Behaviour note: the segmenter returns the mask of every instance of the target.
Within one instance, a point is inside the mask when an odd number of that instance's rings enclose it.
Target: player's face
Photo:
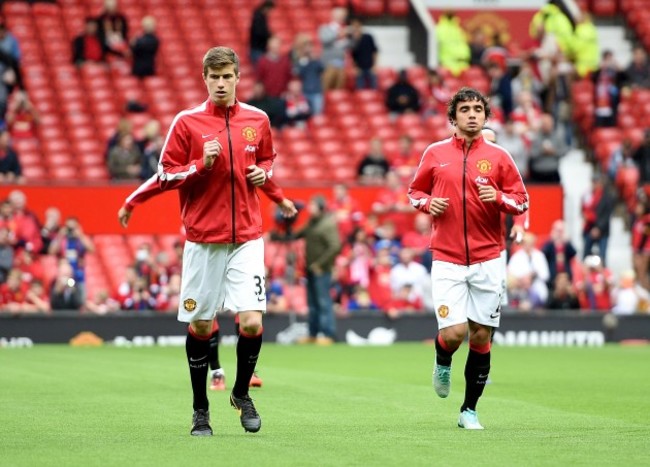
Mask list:
[[[239,81],[239,74],[235,74],[235,65],[228,65],[220,69],[208,68],[207,74],[203,78],[207,88],[210,98],[215,105],[222,106],[226,106],[234,104],[235,98],[236,87]]]
[[[456,125],[460,136],[474,138],[481,132],[486,120],[485,113],[485,108],[482,102],[477,100],[472,100],[470,101],[458,102],[456,109]]]

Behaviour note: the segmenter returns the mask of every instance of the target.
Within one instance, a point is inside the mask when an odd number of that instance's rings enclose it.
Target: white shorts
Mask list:
[[[503,292],[502,293],[501,302],[500,304],[502,308],[508,305],[507,287],[505,278],[507,277],[507,252],[505,249],[501,251],[501,258],[503,266],[504,272]]]
[[[502,257],[468,266],[439,261],[433,261],[431,275],[434,307],[439,329],[465,323],[468,319],[480,324],[498,328],[500,320],[500,307],[505,275]]]
[[[182,276],[178,320],[184,322],[190,322],[200,320],[212,320],[217,312],[227,309],[234,312],[253,311],[266,311],[265,273],[264,258],[264,240],[260,238],[241,244],[213,244],[186,242],[184,246]]]

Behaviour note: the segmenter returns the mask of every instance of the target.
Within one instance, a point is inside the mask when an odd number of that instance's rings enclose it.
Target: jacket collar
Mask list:
[[[206,105],[206,111],[208,114],[225,117],[226,111],[225,107],[218,106],[213,103],[211,99],[208,98]],[[235,115],[239,112],[240,108],[240,102],[236,99],[234,105],[228,106],[229,112],[229,116],[231,117]]]
[[[452,144],[460,149],[464,150],[466,147],[466,140],[463,138],[458,136],[455,132],[452,138]],[[478,135],[473,141],[472,144],[472,148],[481,147],[484,143],[484,139],[482,135]]]

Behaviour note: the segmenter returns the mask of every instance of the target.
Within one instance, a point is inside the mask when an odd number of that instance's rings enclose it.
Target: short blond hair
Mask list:
[[[212,68],[215,69],[220,69],[230,65],[234,65],[236,75],[239,75],[239,58],[233,49],[226,47],[213,47],[206,52],[203,59],[203,70],[204,78],[208,73],[208,69]]]

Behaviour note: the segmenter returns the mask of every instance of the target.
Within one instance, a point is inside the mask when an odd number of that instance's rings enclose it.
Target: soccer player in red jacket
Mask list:
[[[118,212],[118,219],[123,228],[127,227],[135,207],[162,193],[158,183],[158,174],[155,174],[133,191],[126,199]],[[210,370],[210,390],[221,391],[226,390],[225,374],[220,364],[218,350],[220,334],[220,328],[216,317],[213,322],[212,332],[210,338],[209,366]],[[294,217],[297,213],[295,205],[291,200],[285,197],[281,188],[272,178],[259,188],[273,201],[277,204],[284,218]],[[254,372],[249,383],[249,387],[261,387],[263,383],[260,377]],[[237,322],[237,333],[238,335],[239,322]]]
[[[181,291],[178,320],[189,323],[186,350],[193,395],[192,435],[212,435],[206,386],[210,337],[216,310],[222,310],[227,306],[240,317],[240,332],[236,348],[237,373],[230,399],[231,405],[238,410],[243,428],[249,432],[258,432],[261,427],[261,419],[248,392],[250,379],[254,371],[262,345],[262,318],[266,308],[264,250],[260,206],[256,188],[262,186],[271,175],[275,154],[268,115],[261,110],[238,101],[235,96],[240,76],[238,55],[231,49],[226,47],[213,47],[203,57],[203,77],[208,93],[208,99],[196,107],[180,112],[172,122],[161,153],[158,173],[161,190],[178,189],[182,219],[187,238],[184,249]]]
[[[501,257],[503,231],[502,212],[518,215],[528,210],[528,196],[522,179],[509,153],[505,149],[484,140],[481,132],[486,120],[490,115],[490,106],[485,96],[473,88],[462,88],[451,99],[448,108],[448,116],[456,130],[454,136],[431,145],[425,150],[408,192],[412,205],[434,217],[431,247],[433,258],[431,274],[434,303],[439,330],[436,340],[436,362],[433,375],[433,384],[437,394],[443,398],[448,396],[450,389],[452,356],[469,333],[469,353],[465,368],[466,391],[458,422],[459,426],[466,429],[483,429],[476,412],[476,405],[484,389],[490,368],[490,343],[492,329],[499,326],[501,297],[505,280],[505,271]]]

